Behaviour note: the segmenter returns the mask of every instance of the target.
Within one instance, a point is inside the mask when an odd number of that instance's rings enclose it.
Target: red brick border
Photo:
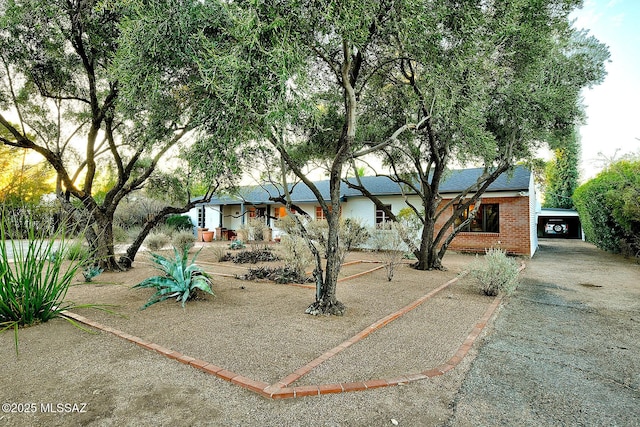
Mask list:
[[[61,313],[65,317],[119,337],[146,349],[154,351],[164,356],[227,381],[271,399],[284,399],[364,390],[405,384],[442,375],[456,367],[465,357],[503,300],[498,296],[487,309],[454,355],[445,363],[434,368],[421,372],[388,379],[374,379],[361,382],[353,382],[289,387],[290,385],[333,356],[419,306],[439,292],[457,281],[460,275],[433,290],[399,310],[377,321],[354,336],[308,363],[274,384],[270,384],[248,378],[205,361],[191,357],[113,328],[106,326],[80,315],[67,311]],[[381,266],[363,273],[358,273],[357,276],[375,271]],[[526,268],[522,262],[519,272]]]

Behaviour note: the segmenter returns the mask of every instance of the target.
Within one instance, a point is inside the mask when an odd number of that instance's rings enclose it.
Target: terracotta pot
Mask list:
[[[197,241],[201,242],[203,241],[203,237],[202,233],[209,230],[207,229],[209,228],[198,228],[197,231]]]
[[[212,242],[213,240],[214,232],[212,231],[203,231],[202,233],[202,237],[204,242]]]

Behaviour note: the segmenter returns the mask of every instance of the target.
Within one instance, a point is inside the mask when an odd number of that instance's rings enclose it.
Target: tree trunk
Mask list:
[[[119,265],[116,259],[114,247],[113,224],[113,216],[109,217],[103,214],[99,214],[95,220],[97,227],[97,231],[90,227],[88,227],[89,234],[87,236],[91,249],[94,255],[93,259],[99,267],[106,271],[122,271],[123,267]]]
[[[122,267],[126,269],[130,269],[141,246],[144,241],[152,229],[156,226],[160,219],[155,217],[153,221],[148,221],[140,232],[126,250],[126,254],[120,257],[119,263]]]
[[[347,308],[337,299],[336,295],[337,281],[341,266],[341,259],[338,246],[339,242],[339,238],[338,234],[339,228],[339,214],[331,212],[328,218],[329,228],[327,240],[326,257],[326,266],[324,280],[320,280],[316,277],[317,285],[316,301],[309,306],[306,310],[306,314],[319,315],[335,315],[342,316]],[[335,211],[339,213],[339,209]]]
[[[442,265],[441,260],[438,255],[437,242],[434,242],[435,228],[435,220],[426,214],[419,249],[413,254],[417,257],[417,262],[413,266],[415,269],[423,271],[436,269],[441,270],[445,268]]]
[[[88,208],[76,208],[68,199],[68,195],[62,193],[58,187],[57,196],[63,210],[68,216],[74,229],[83,235],[89,246],[91,253],[91,260],[98,266],[106,271],[121,271],[122,269],[116,260],[113,241],[113,213],[107,214],[99,209],[92,209],[91,213],[87,213]]]

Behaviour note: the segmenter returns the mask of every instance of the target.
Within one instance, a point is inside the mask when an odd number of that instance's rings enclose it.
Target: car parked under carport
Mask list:
[[[582,239],[582,229],[580,219],[577,211],[569,209],[553,209],[543,208],[538,214],[537,227],[538,237],[545,238],[555,238]]]

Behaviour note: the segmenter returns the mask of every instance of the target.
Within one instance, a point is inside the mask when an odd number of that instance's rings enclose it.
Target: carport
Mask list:
[[[580,219],[577,211],[570,209],[558,209],[542,208],[538,214],[537,227],[537,233],[538,237],[547,238],[583,239],[583,234]],[[563,223],[566,228],[566,233],[561,231]]]

